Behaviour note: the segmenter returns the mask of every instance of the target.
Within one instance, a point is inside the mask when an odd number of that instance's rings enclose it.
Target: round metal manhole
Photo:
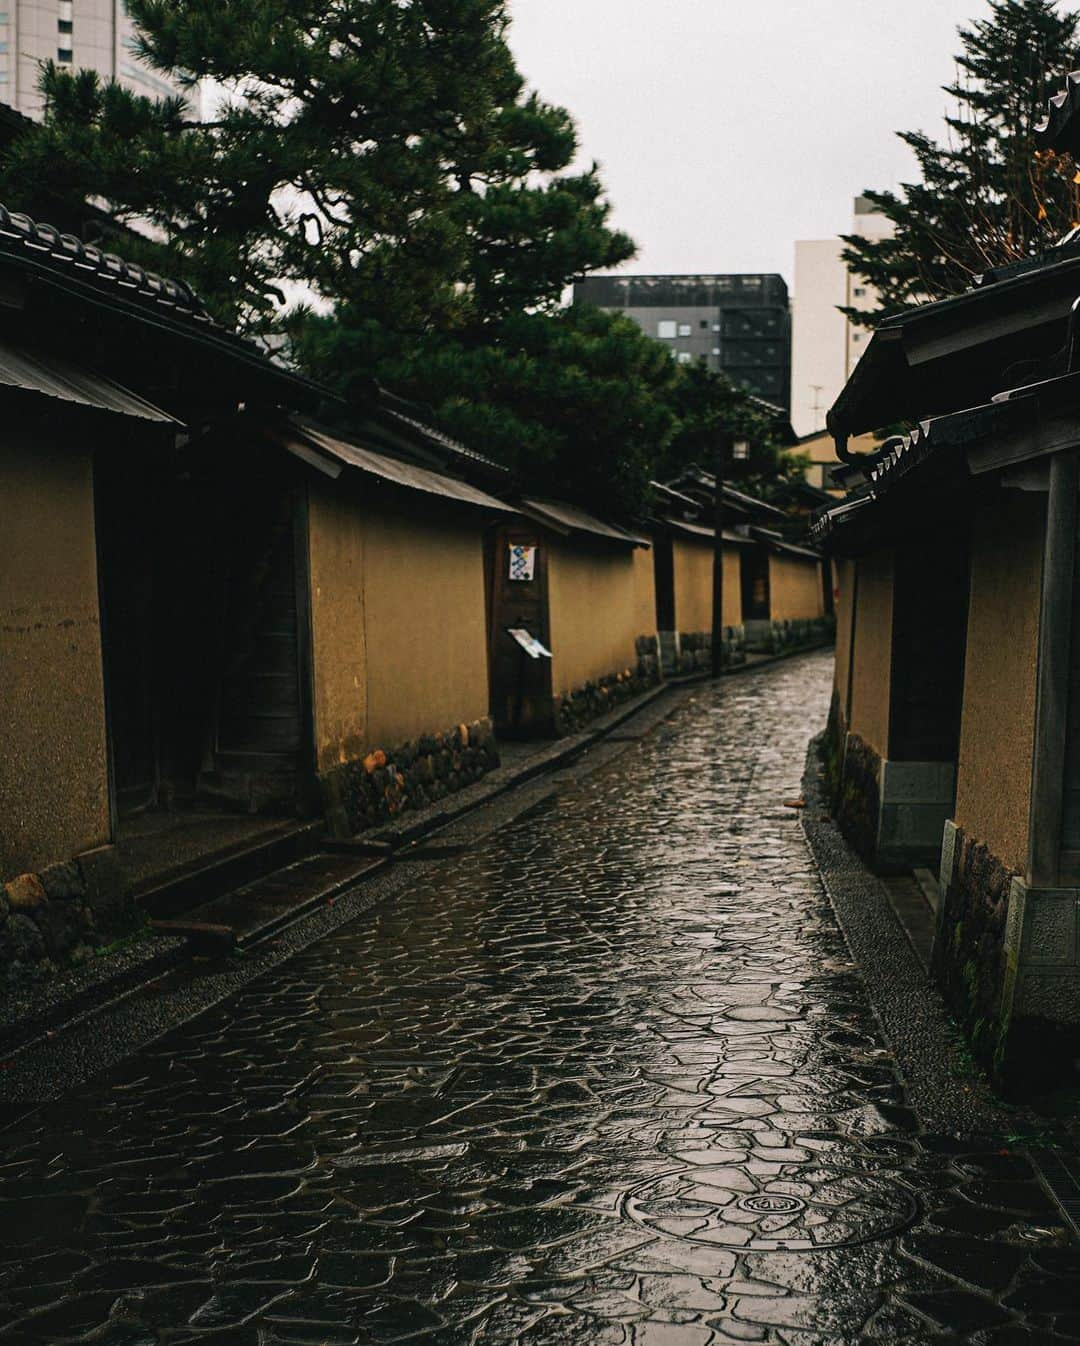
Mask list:
[[[855,1245],[894,1234],[906,1228],[917,1217],[918,1205],[910,1192],[893,1176],[822,1165],[808,1166],[791,1165],[787,1177],[756,1179],[744,1169],[692,1167],[649,1180],[630,1190],[620,1202],[623,1216],[652,1233],[701,1245],[750,1251],[809,1251]]]
[[[806,1202],[796,1197],[765,1192],[741,1198],[737,1204],[740,1209],[761,1215],[782,1215],[791,1214],[805,1210]]]

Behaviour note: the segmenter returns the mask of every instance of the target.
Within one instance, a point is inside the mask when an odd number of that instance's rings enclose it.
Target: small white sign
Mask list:
[[[530,657],[534,659],[543,657],[552,658],[551,652],[535,637],[529,632],[522,628],[507,628],[508,633],[525,652]]]
[[[533,581],[535,573],[536,546],[530,545],[511,544],[509,548],[509,580],[514,581]]]

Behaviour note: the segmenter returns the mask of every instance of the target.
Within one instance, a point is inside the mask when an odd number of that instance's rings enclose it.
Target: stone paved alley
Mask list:
[[[5,1134],[0,1202],[0,1343],[102,1342],[114,1346],[192,1343],[565,1343],[706,1346],[716,1343],[1045,1343],[1080,1339],[1080,1260],[1023,1160],[1001,1140],[927,1134],[911,1109],[815,870],[797,814],[783,803],[798,793],[807,741],[825,719],[831,662],[826,652],[701,689],[653,732],[561,793],[289,961],[73,1097],[29,1115]]]

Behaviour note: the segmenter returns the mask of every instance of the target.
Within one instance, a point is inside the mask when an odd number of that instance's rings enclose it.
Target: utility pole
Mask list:
[[[715,678],[721,675],[723,668],[723,507],[723,484],[725,459],[733,442],[733,434],[728,431],[721,431],[717,437],[714,461],[715,488],[714,495],[714,547],[713,570],[712,637],[712,674]]]

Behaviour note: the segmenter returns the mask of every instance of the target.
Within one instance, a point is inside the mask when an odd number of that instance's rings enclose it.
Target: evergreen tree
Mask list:
[[[894,237],[881,239],[846,236],[844,256],[854,273],[869,282],[879,296],[879,308],[870,314],[847,310],[854,320],[874,322],[923,302],[961,292],[991,268],[1038,254],[1080,221],[1080,175],[1069,157],[1038,150],[1034,130],[1066,73],[1080,65],[1077,14],[1060,12],[1056,0],[992,0],[990,16],[959,30],[962,51],[956,59],[956,80],[945,89],[956,109],[946,120],[948,134],[944,144],[919,131],[899,134],[917,159],[921,181],[903,185],[899,193],[867,191],[864,195],[894,224]]]
[[[575,497],[603,511],[630,513],[642,505],[657,456],[694,413],[667,350],[624,319],[561,305],[568,283],[591,270],[615,267],[633,254],[633,242],[612,228],[597,169],[572,171],[578,140],[569,114],[527,91],[506,42],[506,0],[129,0],[143,60],[181,83],[209,79],[223,95],[210,120],[197,120],[181,98],[156,103],[88,73],[45,67],[45,121],[14,144],[0,170],[0,198],[46,218],[72,218],[87,198],[102,200],[115,217],[144,231],[109,242],[119,252],[190,282],[220,321],[257,333],[285,333],[304,368],[357,404],[369,397],[373,379],[430,407],[435,424],[509,465],[530,491]],[[726,410],[741,399],[718,383],[712,392]]]
[[[700,364],[680,367],[668,400],[675,420],[674,430],[655,467],[660,478],[673,478],[688,467],[697,466],[712,471],[719,435],[729,433],[749,443],[749,457],[725,464],[725,480],[766,498],[782,487],[787,478],[801,474],[806,459],[780,453],[780,419],[762,402]]]
[[[55,199],[103,198],[118,219],[149,223],[163,266],[191,280],[221,317],[264,328],[280,323],[283,284],[301,285],[323,304],[354,304],[384,329],[408,335],[480,325],[523,307],[552,306],[572,278],[590,269],[617,265],[634,252],[629,238],[610,229],[598,171],[569,172],[578,144],[569,114],[527,93],[506,41],[506,0],[140,0],[129,0],[143,60],[177,80],[211,79],[225,95],[212,121],[198,122],[178,99],[156,104],[93,75],[47,66],[42,77],[47,110],[43,129],[16,142],[0,177],[0,191],[43,210]]]

